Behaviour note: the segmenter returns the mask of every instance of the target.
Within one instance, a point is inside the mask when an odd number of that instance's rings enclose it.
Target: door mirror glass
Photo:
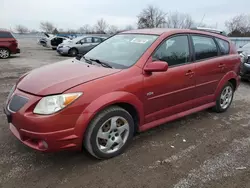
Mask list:
[[[146,64],[145,68],[144,66],[144,71],[149,73],[154,72],[164,72],[168,70],[168,63],[163,61],[154,61],[154,62]]]

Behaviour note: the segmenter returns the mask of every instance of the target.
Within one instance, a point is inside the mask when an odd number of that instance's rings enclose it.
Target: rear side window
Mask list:
[[[156,60],[161,60],[167,62],[169,66],[174,66],[187,63],[189,60],[189,48],[188,37],[183,35],[184,36],[176,36],[168,39],[163,42],[158,48],[153,55],[153,59]]]
[[[10,34],[12,33],[7,32],[0,32],[0,38],[12,38],[14,37]]]
[[[218,38],[215,38],[220,48],[221,54],[221,55],[225,55],[229,54],[229,51],[230,47],[229,46],[229,42],[226,41]]]
[[[94,37],[93,40],[94,43],[98,43],[102,42],[101,38]]]
[[[193,43],[195,52],[195,59],[196,61],[200,60],[214,57],[218,56],[218,50],[215,41],[214,42],[213,38],[202,36],[192,36]]]

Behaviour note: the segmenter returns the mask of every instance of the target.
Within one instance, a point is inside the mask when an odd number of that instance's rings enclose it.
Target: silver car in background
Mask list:
[[[94,47],[105,40],[108,37],[92,36],[81,36],[83,37],[78,37],[72,40],[64,42],[57,47],[57,52],[62,55],[66,55],[74,57],[75,56],[79,54],[83,55],[85,54]]]

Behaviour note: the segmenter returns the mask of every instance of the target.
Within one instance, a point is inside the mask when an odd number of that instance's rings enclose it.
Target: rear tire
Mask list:
[[[216,101],[216,105],[213,109],[215,112],[220,113],[225,112],[230,106],[232,102],[234,95],[234,87],[229,81],[222,89],[219,96],[218,96]]]
[[[56,50],[57,48],[52,47],[52,50]]]
[[[72,57],[74,57],[78,54],[78,50],[75,48],[71,48],[69,51],[69,55]]]
[[[124,152],[124,151],[131,142],[134,134],[134,122],[132,116],[124,109],[117,106],[113,106],[104,110],[94,117],[86,131],[84,138],[84,145],[87,151],[94,157],[98,159],[106,159],[114,157]]]
[[[6,48],[0,48],[0,58],[5,59],[9,58],[10,56],[10,51]]]

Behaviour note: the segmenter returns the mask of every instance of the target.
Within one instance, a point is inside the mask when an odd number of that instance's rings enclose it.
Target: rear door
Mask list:
[[[226,71],[225,66],[226,68],[225,59],[222,55],[221,57],[219,47],[214,37],[209,36],[205,35],[191,35],[192,42],[193,46],[194,56],[196,75],[196,84],[195,95],[197,99],[197,102],[194,107],[209,103],[214,101],[214,94],[218,84],[224,75]]]

